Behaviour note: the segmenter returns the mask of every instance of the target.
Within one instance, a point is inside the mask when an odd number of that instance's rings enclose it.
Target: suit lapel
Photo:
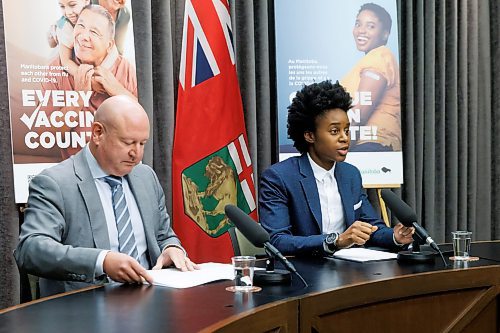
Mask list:
[[[300,180],[306,199],[308,205],[314,217],[319,230],[322,230],[322,224],[321,209],[319,195],[315,177],[309,162],[307,154],[303,154],[299,159],[299,170],[301,174],[304,178]]]
[[[78,184],[81,194],[86,206],[93,237],[96,248],[103,249],[109,249],[110,247],[109,238],[105,216],[97,189],[86,160],[84,150],[82,150],[73,157],[75,174],[80,180]]]
[[[338,162],[335,168],[335,172],[334,172],[340,194],[345,216],[345,221],[348,226],[354,222],[354,212],[353,208],[355,203],[353,201],[352,193],[349,187],[350,186],[348,180],[349,176],[345,174],[344,169],[342,166],[342,162]]]

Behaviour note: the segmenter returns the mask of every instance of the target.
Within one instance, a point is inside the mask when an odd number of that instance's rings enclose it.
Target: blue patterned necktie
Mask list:
[[[122,181],[121,177],[111,176],[107,176],[102,178],[110,185],[112,194],[112,201],[116,224],[118,233],[119,249],[121,253],[127,254],[136,259],[138,254],[134,233],[133,232],[131,220],[122,186]]]

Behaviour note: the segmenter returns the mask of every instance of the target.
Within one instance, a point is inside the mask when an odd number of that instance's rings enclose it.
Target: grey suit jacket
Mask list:
[[[42,296],[82,288],[92,284],[104,283],[105,278],[95,276],[95,268],[98,255],[101,250],[110,248],[108,232],[104,211],[83,150],[55,166],[45,170],[31,180],[29,188],[28,206],[25,212],[25,219],[21,228],[20,241],[14,253],[19,269],[40,277],[40,292]],[[130,174],[126,176],[137,203],[143,222],[150,262],[154,265],[164,246],[181,244],[172,229],[169,216],[166,210],[164,194],[156,175],[149,166],[141,164],[135,167]]]

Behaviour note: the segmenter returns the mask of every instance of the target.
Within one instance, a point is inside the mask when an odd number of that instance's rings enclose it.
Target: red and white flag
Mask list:
[[[228,0],[186,0],[184,22],[173,155],[173,218],[174,228],[191,259],[197,262],[229,262],[233,252],[230,238],[227,231],[232,225],[225,215],[224,208],[227,204],[236,205],[256,219],[255,187],[244,121],[242,104],[236,71],[230,14]]]

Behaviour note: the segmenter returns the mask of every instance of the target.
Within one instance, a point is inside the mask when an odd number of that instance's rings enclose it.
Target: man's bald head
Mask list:
[[[113,96],[105,100],[98,108],[94,116],[94,121],[114,128],[134,122],[148,120],[149,124],[148,116],[143,108],[136,100],[124,95],[120,95],[116,96]]]
[[[91,151],[102,169],[109,174],[119,176],[123,176],[129,173],[135,165],[142,160],[144,150],[144,146],[149,137],[150,126],[148,117],[145,111],[139,103],[133,99],[127,96],[114,96],[107,99],[100,105],[95,114],[92,129],[92,136],[89,145]]]

